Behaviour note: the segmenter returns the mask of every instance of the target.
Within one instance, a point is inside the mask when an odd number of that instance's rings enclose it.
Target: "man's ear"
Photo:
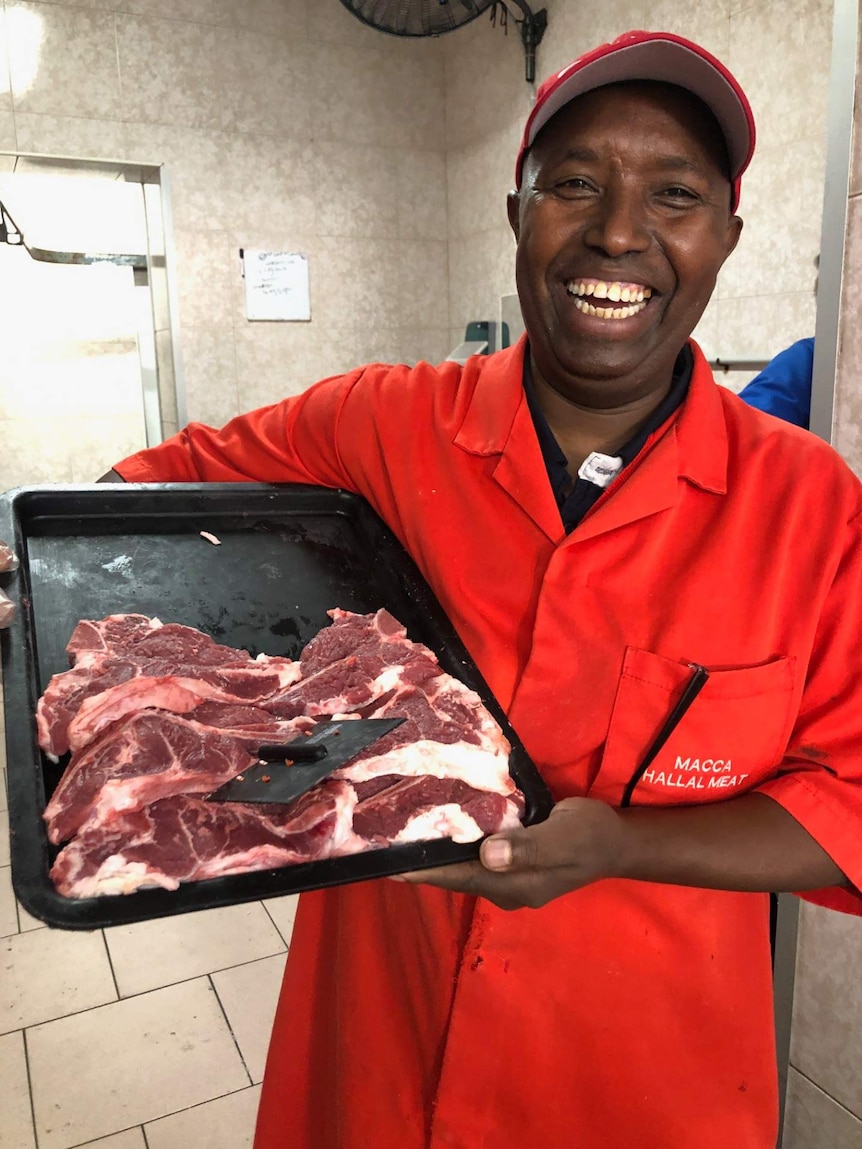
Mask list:
[[[739,241],[743,227],[743,220],[738,215],[732,215],[729,220],[728,227],[728,244],[725,259],[729,257],[735,249]]]
[[[519,238],[520,226],[520,196],[518,191],[513,190],[508,193],[507,200],[507,211],[509,223],[514,235],[516,242]]]

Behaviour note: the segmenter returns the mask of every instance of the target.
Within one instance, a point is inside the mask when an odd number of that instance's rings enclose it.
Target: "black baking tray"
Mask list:
[[[34,716],[38,699],[52,675],[69,668],[65,646],[78,620],[133,611],[196,627],[222,643],[258,653],[296,658],[307,641],[330,621],[326,611],[336,606],[363,614],[386,608],[407,627],[409,637],[432,648],[445,670],[479,694],[513,745],[509,770],[526,799],[526,824],[543,820],[551,810],[552,796],[435,597],[399,541],[362,498],[343,491],[302,485],[222,484],[97,485],[86,487],[35,487],[14,489],[0,498],[0,538],[16,547],[21,563],[18,573],[0,576],[0,585],[19,607],[13,626],[1,634],[12,874],[15,893],[29,913],[55,927],[91,929],[347,883],[477,857],[478,843],[462,845],[448,840],[398,846],[357,855],[184,884],[177,891],[145,890],[126,896],[68,899],[56,893],[48,874],[58,849],[48,842],[41,815],[66,763],[52,764],[39,750]],[[207,542],[199,532],[214,533],[221,545]]]

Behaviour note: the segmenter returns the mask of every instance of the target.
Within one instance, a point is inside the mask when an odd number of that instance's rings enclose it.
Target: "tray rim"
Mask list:
[[[91,505],[89,513],[55,510],[31,521],[45,523],[63,519],[92,524],[118,514],[117,503],[122,504],[125,521],[153,513],[153,502],[172,508],[174,503],[193,503],[187,511],[172,510],[173,519],[195,516],[197,529],[217,499],[257,501],[262,511],[299,513],[303,509],[349,516],[395,551],[403,567],[400,577],[410,597],[440,632],[448,650],[435,650],[442,667],[479,694],[513,746],[509,766],[527,801],[525,826],[545,820],[554,804],[550,791],[435,596],[400,541],[362,496],[341,489],[298,484],[228,483],[181,483],[121,484],[102,483],[85,485],[39,485],[15,488],[0,495],[0,537],[14,545],[22,562],[17,572],[0,576],[0,585],[19,607],[11,628],[0,633],[7,754],[7,777],[13,889],[26,910],[49,925],[67,929],[94,929],[312,890],[477,858],[480,842],[460,844],[447,840],[401,845],[343,857],[182,884],[177,891],[141,890],[130,896],[72,899],[59,896],[48,878],[49,848],[41,816],[46,800],[43,777],[44,758],[35,740],[35,699],[39,698],[36,674],[38,663],[32,607],[28,540],[37,534],[25,529],[25,512],[78,496]],[[37,843],[27,841],[18,824],[23,817],[37,823]],[[28,729],[15,716],[30,711]],[[299,502],[298,508],[284,508],[285,501]],[[19,761],[32,768],[29,778]],[[401,620],[410,632],[411,619]]]

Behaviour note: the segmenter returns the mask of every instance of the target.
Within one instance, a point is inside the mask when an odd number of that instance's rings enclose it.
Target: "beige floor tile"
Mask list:
[[[128,996],[283,952],[285,948],[281,936],[260,903],[243,904],[110,928],[104,932],[121,996]]]
[[[0,1149],[35,1149],[36,1144],[32,1118],[23,1033],[17,1032],[0,1036]]]
[[[0,809],[4,810],[8,809],[7,789],[6,778],[6,771],[4,767],[0,773]],[[5,746],[3,732],[0,730],[0,747]]]
[[[17,905],[19,924],[19,928],[22,933],[38,929],[44,929],[48,928],[44,922],[32,916],[19,902]]]
[[[251,1149],[260,1091],[260,1086],[255,1086],[145,1125],[148,1149],[241,1149]]]
[[[0,867],[0,937],[4,937],[18,932],[18,923],[14,893],[12,888],[10,867]]]
[[[0,940],[0,1033],[48,1021],[116,1000],[117,994],[101,932],[81,932],[42,930],[13,936]]]
[[[267,1049],[285,962],[283,954],[213,974],[212,979],[254,1084],[262,1080]]]
[[[287,895],[265,900],[263,904],[277,927],[286,945],[290,944],[299,897],[298,895]]]
[[[80,1149],[148,1149],[142,1127],[136,1127],[113,1135],[93,1141],[89,1141]]]
[[[248,1086],[248,1077],[209,980],[195,979],[40,1026],[28,1031],[28,1046],[35,1115],[40,1149],[65,1149],[193,1106]]]

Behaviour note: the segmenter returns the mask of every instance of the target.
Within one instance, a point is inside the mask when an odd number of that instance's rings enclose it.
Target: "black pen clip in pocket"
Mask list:
[[[633,792],[638,783],[698,695],[709,677],[709,673],[704,667],[694,663],[690,663],[692,674],[682,694],[655,739],[626,785],[620,805],[622,809],[630,806]]]

